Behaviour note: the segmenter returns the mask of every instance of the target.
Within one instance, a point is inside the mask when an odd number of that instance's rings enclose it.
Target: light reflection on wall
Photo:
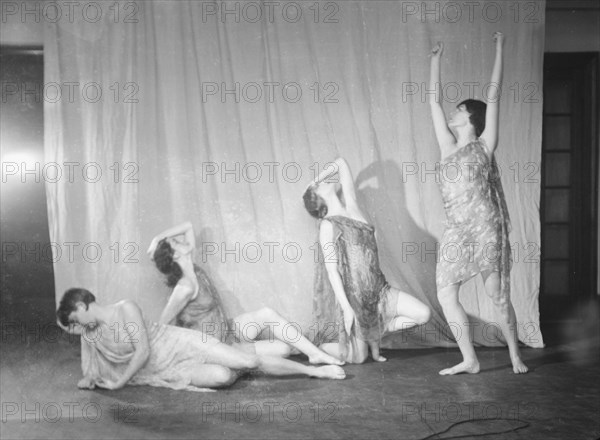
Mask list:
[[[4,46],[0,51],[0,87],[2,94],[0,101],[0,156],[2,176],[0,186],[0,232],[2,248],[0,294],[2,319],[8,318],[17,321],[42,325],[54,321],[54,282],[52,260],[44,257],[40,250],[49,243],[48,219],[44,176],[42,171],[44,166],[43,137],[43,101],[32,94],[11,93],[17,86],[31,89],[31,85],[41,85],[43,81],[43,57],[40,50],[8,50]]]

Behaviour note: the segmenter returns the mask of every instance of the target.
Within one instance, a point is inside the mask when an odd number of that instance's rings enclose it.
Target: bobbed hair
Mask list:
[[[69,315],[76,310],[76,304],[79,302],[83,302],[86,306],[86,311],[88,308],[90,303],[95,302],[95,297],[91,292],[86,289],[80,288],[70,288],[64,293],[59,305],[59,307],[56,314],[61,324],[68,328],[69,324]]]
[[[324,218],[327,214],[328,210],[327,205],[324,199],[316,193],[316,185],[311,185],[305,192],[303,196],[304,204],[306,209],[310,215],[318,219]]]
[[[483,132],[485,128],[486,112],[487,106],[485,102],[479,100],[473,99],[468,99],[459,103],[457,107],[464,105],[468,113],[470,114],[469,119],[470,123],[474,126],[476,136],[479,137]]]
[[[174,259],[174,251],[170,244],[163,238],[158,244],[153,256],[155,264],[159,271],[167,276],[166,283],[168,287],[175,287],[184,274],[180,266]]]

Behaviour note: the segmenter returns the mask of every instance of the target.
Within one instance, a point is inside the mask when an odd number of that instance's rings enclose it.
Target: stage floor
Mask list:
[[[458,349],[387,350],[383,352],[389,362],[346,366],[347,380],[332,381],[294,377],[285,379],[253,375],[242,378],[229,389],[210,393],[199,393],[148,387],[129,387],[116,391],[80,391],[75,386],[81,375],[78,341],[58,340],[25,344],[8,338],[1,345],[2,439],[40,439],[187,438],[220,439],[341,439],[350,438],[373,439],[471,438],[485,435],[485,439],[597,439],[600,435],[599,337],[596,333],[567,342],[562,341],[543,349],[522,349],[523,357],[531,371],[525,375],[512,374],[507,349],[478,348],[482,371],[478,375],[439,376],[438,371],[459,361]]]

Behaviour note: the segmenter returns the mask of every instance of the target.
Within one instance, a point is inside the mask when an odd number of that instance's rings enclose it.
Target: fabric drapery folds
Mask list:
[[[82,18],[45,23],[45,82],[63,94],[45,101],[45,162],[59,164],[63,177],[46,181],[57,299],[70,286],[89,288],[102,303],[127,298],[136,301],[149,319],[157,319],[170,292],[145,252],[153,235],[171,225],[190,219],[197,233],[197,264],[210,275],[230,316],[268,305],[310,334],[317,225],[304,209],[301,196],[307,183],[338,155],[346,158],[356,178],[358,202],[376,230],[381,267],[389,283],[416,296],[434,310],[431,322],[384,340],[384,347],[447,346],[454,342],[436,297],[435,273],[445,216],[434,169],[441,163],[427,100],[430,50],[437,40],[446,43],[442,67],[444,107],[448,113],[464,98],[485,98],[493,62],[495,30],[506,34],[503,89],[500,107],[500,141],[496,154],[513,228],[509,238],[514,260],[510,281],[520,340],[531,346],[543,346],[538,313],[540,224],[539,217],[544,2],[531,2],[535,10],[519,15],[505,2],[477,2],[454,15],[445,2],[346,1],[342,2],[280,2],[267,12],[262,2],[249,2],[262,11],[259,19],[244,2],[144,1],[126,9],[131,2],[110,2],[122,15],[103,13],[96,22]],[[492,300],[486,296],[479,276],[462,287],[460,295],[470,319],[475,344],[503,345],[489,328],[496,320]]]

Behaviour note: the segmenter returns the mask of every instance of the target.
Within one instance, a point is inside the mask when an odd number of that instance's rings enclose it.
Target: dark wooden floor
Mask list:
[[[545,349],[523,349],[524,358],[531,370],[528,375],[512,374],[507,349],[477,349],[483,369],[479,375],[439,376],[437,371],[459,361],[458,349],[387,350],[384,354],[390,359],[384,364],[372,363],[346,367],[347,380],[329,381],[296,377],[283,379],[255,375],[243,378],[230,389],[212,393],[198,393],[148,387],[129,387],[116,391],[80,391],[75,386],[81,374],[78,341],[47,333],[42,341],[25,342],[6,333],[1,346],[1,393],[2,407],[1,438],[80,439],[141,438],[266,439],[301,438],[422,439],[436,433],[444,433],[431,438],[471,438],[485,435],[484,439],[597,439],[600,435],[599,335],[597,321],[583,325],[576,323],[556,328],[544,335],[548,345]]]

